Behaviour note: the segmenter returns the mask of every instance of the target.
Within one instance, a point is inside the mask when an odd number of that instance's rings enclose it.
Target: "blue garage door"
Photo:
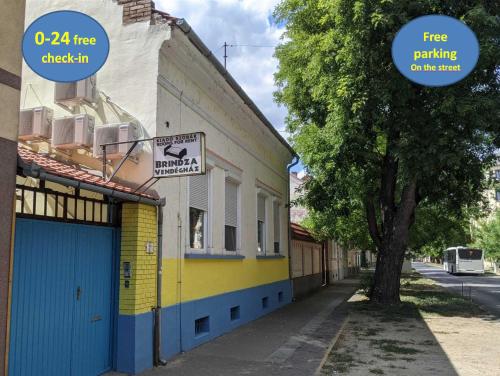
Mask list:
[[[116,236],[113,228],[18,218],[16,224],[12,294],[9,363],[9,376],[67,376],[98,376],[112,368],[113,287],[113,260]]]

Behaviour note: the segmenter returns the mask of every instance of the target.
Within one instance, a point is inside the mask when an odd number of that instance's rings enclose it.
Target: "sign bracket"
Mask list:
[[[147,138],[149,139],[136,140],[117,142],[107,143],[100,145],[103,151],[103,164],[102,171],[103,179],[107,183],[111,181],[111,180],[117,173],[124,163],[130,156],[130,155],[139,142],[153,141],[153,138]],[[106,154],[107,156],[106,149],[107,146],[117,145],[121,145],[124,144],[133,144],[122,158],[113,172],[109,178],[107,177],[106,168],[107,161]]]

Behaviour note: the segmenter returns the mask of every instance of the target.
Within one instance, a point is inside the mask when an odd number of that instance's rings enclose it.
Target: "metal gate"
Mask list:
[[[92,376],[102,374],[112,368],[112,348],[114,308],[113,278],[117,244],[116,228],[27,218],[18,218],[16,222],[10,333],[9,376],[26,376],[30,375],[45,376]]]

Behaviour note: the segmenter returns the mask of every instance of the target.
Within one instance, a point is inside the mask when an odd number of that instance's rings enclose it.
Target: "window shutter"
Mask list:
[[[238,198],[237,196],[238,192],[238,186],[234,183],[226,180],[225,185],[225,224],[230,226],[237,227],[237,208],[238,202],[237,204]]]
[[[275,201],[273,203],[274,229],[274,239],[275,243],[280,241],[280,216],[279,203]]]
[[[189,179],[189,203],[190,207],[196,208],[204,211],[208,211],[208,172],[207,174],[201,175],[191,176]]]
[[[266,200],[264,196],[258,195],[258,208],[257,217],[259,221],[265,222],[265,204]]]

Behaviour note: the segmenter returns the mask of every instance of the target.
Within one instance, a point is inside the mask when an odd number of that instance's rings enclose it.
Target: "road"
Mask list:
[[[464,294],[469,295],[469,287],[471,290],[472,300],[482,306],[486,310],[498,318],[500,318],[500,276],[478,275],[452,275],[437,267],[419,262],[415,262],[411,265],[417,271],[426,277],[434,280],[439,284],[456,292],[461,293],[462,289],[462,282],[464,287]]]

